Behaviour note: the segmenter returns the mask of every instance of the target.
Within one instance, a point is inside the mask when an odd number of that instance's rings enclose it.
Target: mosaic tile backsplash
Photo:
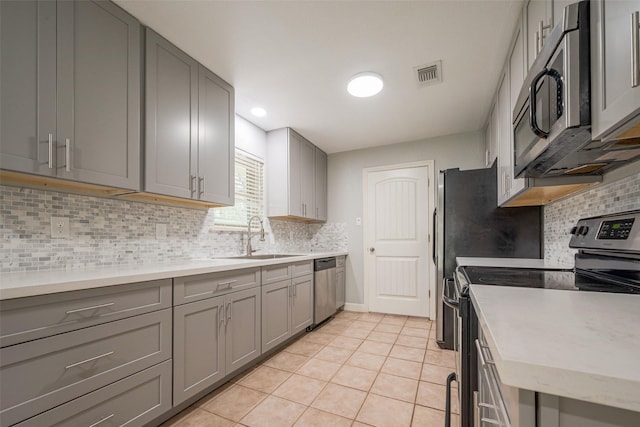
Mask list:
[[[246,233],[214,230],[213,210],[197,210],[23,188],[0,186],[0,272],[9,272],[82,268],[97,268],[109,266],[167,262],[210,257],[242,254],[246,244]],[[261,243],[256,236],[252,242],[254,248],[266,253],[271,252],[287,253],[337,251],[347,251],[346,223],[310,224],[276,220],[266,221],[267,241]],[[70,218],[70,239],[52,239],[50,231],[51,216]],[[156,223],[167,225],[167,239],[156,240]]]
[[[599,186],[578,195],[547,205],[544,209],[545,259],[551,261],[573,264],[576,251],[568,247],[570,236],[569,231],[580,218],[631,210],[640,209],[640,174],[636,174],[606,185]]]

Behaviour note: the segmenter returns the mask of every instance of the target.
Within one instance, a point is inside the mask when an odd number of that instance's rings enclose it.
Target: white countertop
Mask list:
[[[471,285],[471,296],[502,382],[515,387],[567,397],[640,412],[640,368],[638,364],[640,350],[640,295],[570,291],[478,285]]]
[[[547,261],[543,259],[513,258],[493,258],[471,257],[457,257],[456,260],[458,266],[470,266],[493,267],[525,268],[555,270],[562,269],[572,269],[573,265],[559,263],[555,262]]]
[[[347,255],[347,251],[303,254],[291,257],[272,259],[260,259],[256,260],[217,258],[158,264],[123,265],[99,269],[46,271],[30,272],[6,273],[0,274],[0,300],[10,299],[69,291],[95,288],[130,283],[217,272],[285,263],[289,263],[326,257]]]

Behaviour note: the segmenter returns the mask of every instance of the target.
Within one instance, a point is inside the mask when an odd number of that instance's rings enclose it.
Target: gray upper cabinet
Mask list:
[[[323,221],[327,221],[327,155],[323,151],[316,147],[315,148],[315,208],[316,212],[315,217],[318,220]]]
[[[541,50],[546,38],[553,26],[552,5],[550,0],[529,0],[525,7],[527,35],[527,71],[531,66]]]
[[[638,122],[637,118],[640,112],[640,0],[598,0],[591,2],[592,79],[592,130],[594,139],[610,138],[615,131],[621,131]],[[635,133],[636,137],[640,132],[636,129]],[[630,25],[634,21],[635,28]],[[632,49],[636,49],[635,56]]]
[[[137,190],[140,186],[140,89],[141,38],[139,21],[112,3],[103,1],[16,2],[1,3],[2,35],[2,103],[1,118],[2,154],[0,166],[4,169],[57,177],[82,182]]]
[[[144,191],[152,193],[225,205],[233,204],[234,195],[233,178],[234,147],[233,134],[234,95],[233,88],[168,41],[153,31],[146,29],[146,96],[145,179]]]
[[[301,220],[322,221],[326,220],[326,155],[306,139],[290,128],[283,128],[268,132],[267,156],[269,167],[267,171],[268,209],[268,216]],[[316,194],[319,189],[322,194]]]

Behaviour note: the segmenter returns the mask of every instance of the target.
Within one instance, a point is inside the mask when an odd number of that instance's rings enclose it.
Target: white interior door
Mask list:
[[[365,265],[368,290],[369,311],[429,317],[429,295],[428,246],[429,222],[428,166],[423,166],[367,172],[367,195],[365,217]]]

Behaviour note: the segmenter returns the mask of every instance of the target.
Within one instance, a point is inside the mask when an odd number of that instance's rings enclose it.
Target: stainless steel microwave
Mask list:
[[[591,141],[591,113],[590,34],[589,1],[583,1],[566,6],[561,20],[551,32],[543,48],[531,68],[518,97],[513,114],[514,168],[514,176],[536,178],[566,174],[577,174],[593,172],[585,165],[590,162],[579,151]]]

